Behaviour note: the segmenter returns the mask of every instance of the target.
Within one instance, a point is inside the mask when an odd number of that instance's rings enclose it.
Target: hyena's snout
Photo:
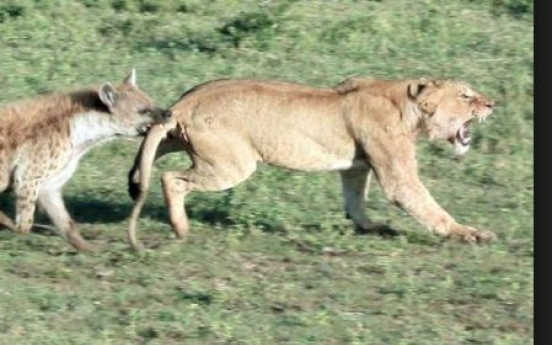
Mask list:
[[[172,110],[168,109],[161,108],[157,108],[153,113],[152,111],[152,118],[153,122],[158,123],[165,123],[169,121],[172,117]]]

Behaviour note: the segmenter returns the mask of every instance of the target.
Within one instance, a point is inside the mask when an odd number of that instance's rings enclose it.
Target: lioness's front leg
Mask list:
[[[134,200],[138,197],[139,193],[140,160],[142,155],[143,150],[143,146],[146,140],[144,139],[141,144],[139,149],[135,157],[133,165],[128,173],[128,192],[130,197]],[[183,151],[184,147],[180,140],[170,136],[169,136],[162,140],[157,149],[155,156],[154,161],[158,159],[166,154],[174,152]]]
[[[443,236],[455,237],[467,242],[485,242],[491,240],[496,236],[491,232],[478,230],[472,227],[457,223],[432,197],[419,179],[413,144],[406,144],[384,147],[377,145],[371,146],[370,161],[378,179],[387,198],[406,211],[418,221],[433,232]],[[398,146],[401,150],[395,150]]]

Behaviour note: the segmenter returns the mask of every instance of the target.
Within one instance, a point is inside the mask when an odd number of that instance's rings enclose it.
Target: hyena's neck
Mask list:
[[[92,147],[115,138],[119,133],[119,126],[111,119],[109,114],[101,113],[93,111],[79,114],[72,117],[70,127],[70,138],[72,146],[78,151],[83,153]]]

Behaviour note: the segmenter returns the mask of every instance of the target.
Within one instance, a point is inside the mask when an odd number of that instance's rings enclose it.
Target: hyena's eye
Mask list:
[[[138,109],[138,113],[142,115],[149,113],[152,111],[151,108],[143,108],[139,110]]]

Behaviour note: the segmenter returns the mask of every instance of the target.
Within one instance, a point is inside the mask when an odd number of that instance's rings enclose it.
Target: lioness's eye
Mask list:
[[[461,98],[466,99],[466,100],[471,98],[471,96],[467,94],[463,94],[462,93]]]

